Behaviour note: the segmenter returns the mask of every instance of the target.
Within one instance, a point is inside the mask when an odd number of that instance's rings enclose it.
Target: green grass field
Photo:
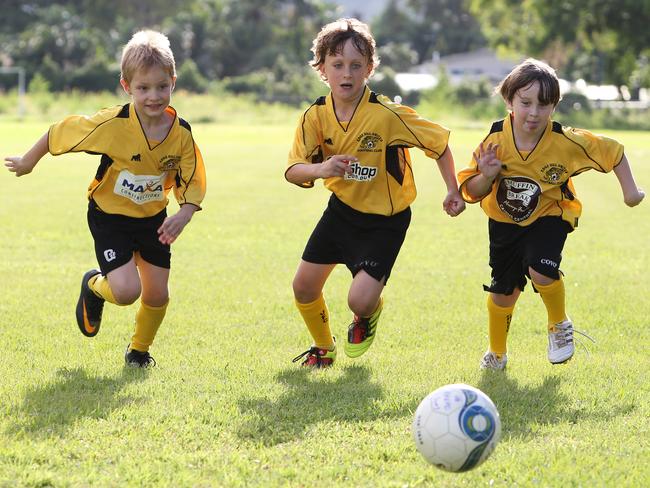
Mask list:
[[[98,158],[82,154],[44,158],[32,175],[17,179],[3,169],[0,174],[4,200],[0,212],[0,486],[153,486],[160,487],[267,486],[455,486],[623,486],[650,486],[649,273],[650,200],[631,210],[624,205],[614,174],[585,173],[574,181],[585,208],[579,229],[569,237],[564,254],[568,310],[577,327],[598,340],[566,365],[552,366],[546,360],[545,308],[529,287],[519,300],[509,338],[509,365],[506,374],[481,373],[476,366],[487,345],[485,299],[481,285],[489,280],[486,218],[476,205],[454,220],[441,211],[443,188],[434,162],[415,152],[418,189],[411,228],[385,293],[386,304],[375,343],[365,356],[353,361],[340,354],[334,369],[316,372],[302,370],[290,360],[309,346],[308,334],[293,304],[291,281],[305,243],[329,196],[320,184],[310,191],[289,185],[282,178],[295,120],[280,124],[195,125],[194,132],[208,167],[208,193],[203,207],[173,248],[170,308],[152,350],[159,366],[149,371],[125,370],[122,353],[130,338],[136,305],[123,308],[107,305],[100,334],[92,340],[80,335],[73,313],[82,273],[96,265],[85,216],[85,190],[96,169]],[[475,385],[492,397],[501,414],[503,437],[492,457],[478,469],[464,474],[447,474],[427,465],[415,449],[409,428],[419,400],[441,385],[459,382]],[[334,332],[342,339],[350,319],[346,299],[350,278],[346,268],[337,267],[326,287]],[[648,133],[611,133],[624,143],[639,184],[650,190],[650,138]],[[0,124],[2,157],[23,152],[48,128],[46,123]],[[458,168],[464,166],[484,131],[454,130],[451,141]]]

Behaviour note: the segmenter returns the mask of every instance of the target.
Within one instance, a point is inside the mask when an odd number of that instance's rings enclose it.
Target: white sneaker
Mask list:
[[[548,332],[548,360],[553,364],[559,364],[568,361],[574,355],[574,339],[573,335],[574,331],[572,321],[568,318],[560,323],[555,324],[554,330]]]
[[[487,351],[483,357],[480,362],[480,369],[500,370],[504,370],[506,366],[507,360],[507,354],[502,354],[500,360],[495,352]]]

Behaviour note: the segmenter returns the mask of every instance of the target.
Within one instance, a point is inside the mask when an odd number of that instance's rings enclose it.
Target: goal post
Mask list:
[[[25,80],[25,69],[21,67],[4,67],[0,66],[0,74],[13,74],[17,75],[18,79],[18,98],[17,109],[18,115],[21,119],[25,114],[25,95],[26,91]]]

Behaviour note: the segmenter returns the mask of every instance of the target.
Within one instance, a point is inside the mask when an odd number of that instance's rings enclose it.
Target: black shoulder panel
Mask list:
[[[500,132],[504,131],[503,130],[503,120],[500,120],[493,123],[490,130],[490,134]]]
[[[320,96],[314,103],[314,105],[325,105],[326,103],[326,97],[324,96]]]
[[[378,98],[376,93],[371,91],[369,98],[369,103],[379,103]]]
[[[191,127],[189,123],[185,120],[184,119],[179,117],[179,125],[185,128],[189,131],[191,132]]]
[[[559,122],[555,121],[553,121],[552,124],[552,131],[561,134],[563,134],[563,130],[562,126]]]
[[[129,118],[129,110],[130,104],[125,104],[117,115],[117,118]]]

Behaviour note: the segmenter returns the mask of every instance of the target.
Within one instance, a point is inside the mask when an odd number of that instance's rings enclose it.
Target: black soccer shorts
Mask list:
[[[106,214],[98,208],[95,202],[90,200],[87,214],[88,225],[94,240],[95,252],[101,271],[105,275],[109,272],[127,263],[133,257],[133,253],[137,251],[144,260],[156,266],[169,269],[171,261],[171,253],[170,246],[162,243],[158,239],[158,229],[166,217],[166,209],[151,217],[137,218],[116,214]]]
[[[344,263],[354,277],[362,269],[379,282],[383,279],[387,282],[406,235],[411,219],[411,212],[410,208],[392,216],[385,216],[360,212],[344,204],[332,193],[327,207],[307,242],[302,257],[304,261],[317,264],[333,264]]]
[[[492,282],[489,286],[484,286],[484,290],[498,294],[511,295],[516,287],[523,291],[529,277],[529,267],[543,275],[556,280],[560,278],[560,265],[562,258],[562,252],[568,233],[572,232],[572,227],[560,217],[549,216],[540,218],[528,226],[497,222],[493,219],[489,219],[490,262]]]

